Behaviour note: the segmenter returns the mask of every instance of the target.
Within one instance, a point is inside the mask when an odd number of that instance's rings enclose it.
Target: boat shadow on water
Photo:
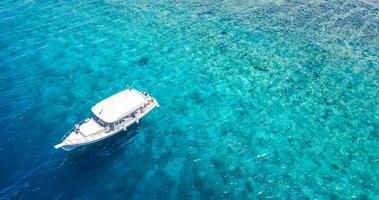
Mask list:
[[[75,188],[89,189],[91,186],[95,186],[99,177],[109,169],[128,149],[128,144],[131,144],[137,137],[141,133],[141,129],[144,125],[140,123],[132,125],[126,130],[104,140],[84,147],[80,147],[69,152],[61,151],[56,153],[63,154],[64,158],[56,155],[56,162],[52,162],[46,163],[46,165],[34,171],[30,176],[23,178],[22,182],[26,182],[29,187],[21,187],[13,188],[14,192],[10,192],[8,197],[17,198],[17,195],[26,195],[33,199],[42,199],[32,190],[54,191],[55,186],[62,186],[62,192],[61,194],[45,193],[44,195],[50,196],[58,195],[58,198],[69,199],[73,199],[81,195]],[[40,180],[49,180],[51,184],[46,184]],[[70,185],[73,187],[63,187],[63,186]],[[2,197],[0,192],[0,194],[0,200]]]

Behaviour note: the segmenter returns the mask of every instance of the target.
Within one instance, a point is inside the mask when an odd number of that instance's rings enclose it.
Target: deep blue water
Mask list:
[[[187,1],[165,0],[89,0],[71,1],[35,0],[2,0],[0,7],[0,199],[327,199],[379,199],[379,4],[374,1],[344,1],[220,0],[193,0]],[[73,124],[90,115],[90,109],[95,103],[129,86],[148,91],[161,105],[130,130],[102,142],[70,152],[52,149]]]

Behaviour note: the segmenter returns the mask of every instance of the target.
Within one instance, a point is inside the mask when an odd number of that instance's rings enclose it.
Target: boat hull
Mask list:
[[[110,137],[122,131],[123,130],[119,130],[117,131],[116,131],[111,134],[110,134],[107,136],[100,138],[99,139],[84,143],[75,144],[71,145],[60,145],[63,143],[54,146],[56,150],[60,148],[66,151],[70,151],[79,147],[86,146],[100,141],[105,140],[105,139]]]
[[[66,151],[70,151],[77,148],[78,147],[80,146],[64,146],[62,147],[61,148]]]

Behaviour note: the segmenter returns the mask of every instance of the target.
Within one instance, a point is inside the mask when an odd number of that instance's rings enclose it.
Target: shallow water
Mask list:
[[[89,0],[73,1],[5,1],[0,2],[0,175],[0,199],[308,199],[378,199],[379,195],[379,64],[379,5],[374,1],[248,1],[244,0],[204,1]],[[91,106],[102,99],[129,86],[148,91],[161,105],[129,131],[99,143],[70,152],[58,151],[52,148],[74,123],[89,115]]]

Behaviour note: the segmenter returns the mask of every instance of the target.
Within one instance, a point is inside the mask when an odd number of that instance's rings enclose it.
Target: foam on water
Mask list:
[[[78,1],[1,1],[0,6],[0,126],[0,198],[33,199],[282,199],[377,199],[379,195],[379,132],[378,95],[379,9],[375,1],[213,1],[183,1],[110,0],[104,1],[84,0]],[[91,106],[100,100],[129,86],[148,91],[159,100],[161,107],[155,110],[129,131],[99,143],[70,152],[57,151],[52,148],[74,123],[89,115]]]

